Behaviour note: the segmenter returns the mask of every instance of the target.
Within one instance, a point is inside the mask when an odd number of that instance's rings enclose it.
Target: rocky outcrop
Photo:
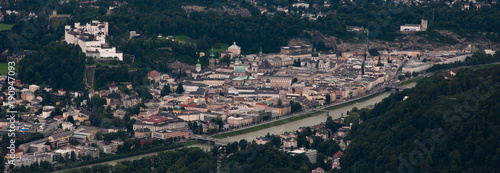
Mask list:
[[[196,5],[184,5],[180,7],[185,10],[188,14],[192,12],[200,12],[213,11],[222,12],[222,13],[226,12],[231,15],[240,15],[246,17],[252,16],[248,9],[244,8],[242,8],[239,6],[234,7],[224,6],[217,10],[213,8]]]
[[[436,31],[445,39],[454,42],[454,44],[445,43],[438,38],[432,37],[426,34],[407,34],[397,38],[393,41],[387,41],[370,38],[370,49],[406,50],[412,49],[419,50],[460,50],[470,46],[468,45],[474,46],[479,49],[500,49],[500,43],[493,42],[486,38],[486,33],[480,33],[476,36],[468,39],[459,36],[451,31],[443,30]],[[291,46],[309,44],[320,42],[320,41],[324,43],[326,47],[331,47],[333,48],[332,52],[357,51],[366,51],[366,40],[362,39],[355,39],[348,41],[344,41],[332,36],[326,36],[318,31],[304,31],[311,35],[311,38],[293,38],[288,41],[288,45]]]

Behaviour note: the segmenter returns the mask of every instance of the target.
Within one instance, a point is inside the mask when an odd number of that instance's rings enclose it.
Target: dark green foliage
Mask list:
[[[416,172],[495,172],[499,170],[500,147],[499,132],[500,117],[498,113],[500,109],[500,68],[488,68],[478,71],[474,71],[467,69],[460,70],[456,76],[445,80],[441,75],[435,75],[418,82],[416,87],[393,94],[376,105],[374,109],[365,114],[364,122],[358,126],[353,127],[349,137],[352,141],[341,160],[342,172],[399,172],[399,168],[404,166],[406,171],[411,167]],[[414,159],[410,159],[409,154],[413,153],[424,153]],[[426,148],[422,149],[422,143],[427,143]],[[404,96],[409,97],[403,101]]]
[[[229,55],[225,55],[224,58],[223,56],[221,62],[226,65],[229,66],[231,62],[230,56]]]
[[[182,94],[184,92],[184,88],[182,84],[183,83],[179,83],[178,87],[176,89],[176,93],[178,94]]]
[[[291,112],[296,112],[301,110],[302,108],[302,107],[299,102],[295,102],[291,101],[290,100]]]
[[[20,62],[21,65],[19,69],[19,79],[21,79],[23,83],[32,83],[42,85],[51,85],[55,89],[63,88],[66,90],[80,90],[84,88],[83,82],[85,55],[78,46],[74,46],[63,43],[50,43],[42,48],[41,50],[27,56]]]
[[[305,155],[291,156],[284,153],[274,148],[269,144],[264,145],[250,144],[245,149],[240,151],[235,154],[230,156],[229,158],[225,158],[222,162],[221,172],[239,172],[243,173],[260,172],[279,172],[296,173],[301,172],[306,173],[310,171],[309,166],[310,163]],[[300,168],[304,167],[304,169]]]
[[[337,131],[341,126],[342,128],[342,124],[341,124],[334,122],[331,116],[330,116],[328,117],[327,118],[327,119],[325,123],[325,127],[328,129],[329,129],[333,132]]]
[[[293,66],[296,67],[300,67],[301,66],[301,62],[300,58],[296,60],[294,60]]]
[[[172,92],[169,84],[168,84],[164,86],[161,91],[161,95],[162,97],[171,93]]]
[[[108,89],[108,85],[112,82],[118,83],[121,82],[133,81],[133,75],[129,75],[129,72],[127,66],[123,65],[121,65],[115,68],[111,68],[107,66],[102,66],[99,64],[96,65],[95,74],[94,87],[100,89]],[[136,74],[139,72],[135,72],[132,74]]]
[[[437,64],[432,66],[431,68],[427,69],[427,72],[431,72],[448,69],[455,68],[455,67],[468,66],[478,65],[491,63],[500,61],[500,53],[498,53],[498,52],[493,55],[486,54],[484,51],[480,50],[475,52],[472,56],[473,57],[467,57],[464,63],[459,61],[453,63],[445,64]]]
[[[107,172],[111,171],[116,172],[182,172],[209,173],[215,172],[216,165],[214,161],[212,161],[216,159],[211,155],[198,148],[185,148],[181,149],[172,151],[160,152],[158,154],[131,161],[122,161],[116,164],[114,167],[110,165],[96,165],[89,168],[84,168],[76,169],[80,172],[85,172],[90,169],[94,172]]]
[[[221,128],[223,127],[223,121],[221,116],[217,116],[215,119],[215,124],[218,124],[220,129]]]
[[[203,134],[203,124],[199,124],[195,121],[189,121],[188,124],[189,129],[191,129],[192,130],[194,134]]]

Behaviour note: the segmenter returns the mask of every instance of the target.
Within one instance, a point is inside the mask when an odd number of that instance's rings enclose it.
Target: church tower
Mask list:
[[[196,65],[196,70],[195,68],[196,72],[200,72],[201,70],[201,66],[199,58]]]
[[[260,47],[259,56],[258,54],[257,61],[257,65],[261,65],[262,59],[263,61],[263,56],[262,47]]]
[[[239,66],[240,62],[239,57],[236,57],[234,64],[235,66]]]
[[[253,76],[256,80],[257,79],[258,67],[258,62],[256,58],[258,58],[254,56],[254,58],[251,65],[251,70],[252,78]]]
[[[209,64],[209,68],[213,70],[215,70],[215,56],[213,52],[213,47],[210,54]]]
[[[319,57],[319,52],[318,54],[316,50],[314,47],[312,55],[312,59],[315,61],[318,61]]]
[[[254,58],[252,62],[252,71],[251,69],[252,73],[257,73],[258,71],[258,62],[255,56],[254,57]]]

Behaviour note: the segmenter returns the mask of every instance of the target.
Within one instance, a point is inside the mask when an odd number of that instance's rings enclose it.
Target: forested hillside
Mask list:
[[[40,50],[26,56],[19,64],[21,64],[19,71],[19,78],[23,83],[45,85],[50,85],[56,89],[63,88],[67,90],[80,90],[84,88],[83,81],[83,76],[85,69],[85,63],[86,55],[81,51],[80,47],[63,43],[52,42],[44,47]]]
[[[279,151],[270,144],[263,145],[251,144],[246,145],[246,141],[242,142],[238,143],[234,143],[228,147],[236,152],[223,160],[222,163],[221,172],[225,172],[252,173],[271,172],[282,173],[307,173],[311,170],[309,161],[307,156],[303,155],[291,156]],[[231,151],[226,151],[226,154],[233,152]],[[241,151],[238,151],[238,147],[240,147]]]
[[[358,126],[354,127],[350,135],[352,142],[341,159],[342,172],[454,172],[500,172],[500,113],[500,65],[478,71],[474,71],[467,69],[461,70],[452,79],[444,79],[443,75],[434,75],[419,82],[415,88],[396,93],[385,99],[366,115],[360,117],[365,121]]]

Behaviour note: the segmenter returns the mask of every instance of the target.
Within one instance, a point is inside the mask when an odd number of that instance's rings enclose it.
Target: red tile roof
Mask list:
[[[155,70],[151,71],[149,74],[148,72],[148,77],[153,78],[159,76],[160,74],[158,71]]]
[[[195,104],[179,104],[180,107],[197,107],[197,105]]]
[[[343,154],[343,152],[339,150],[339,151],[332,156],[335,158],[340,158]]]

